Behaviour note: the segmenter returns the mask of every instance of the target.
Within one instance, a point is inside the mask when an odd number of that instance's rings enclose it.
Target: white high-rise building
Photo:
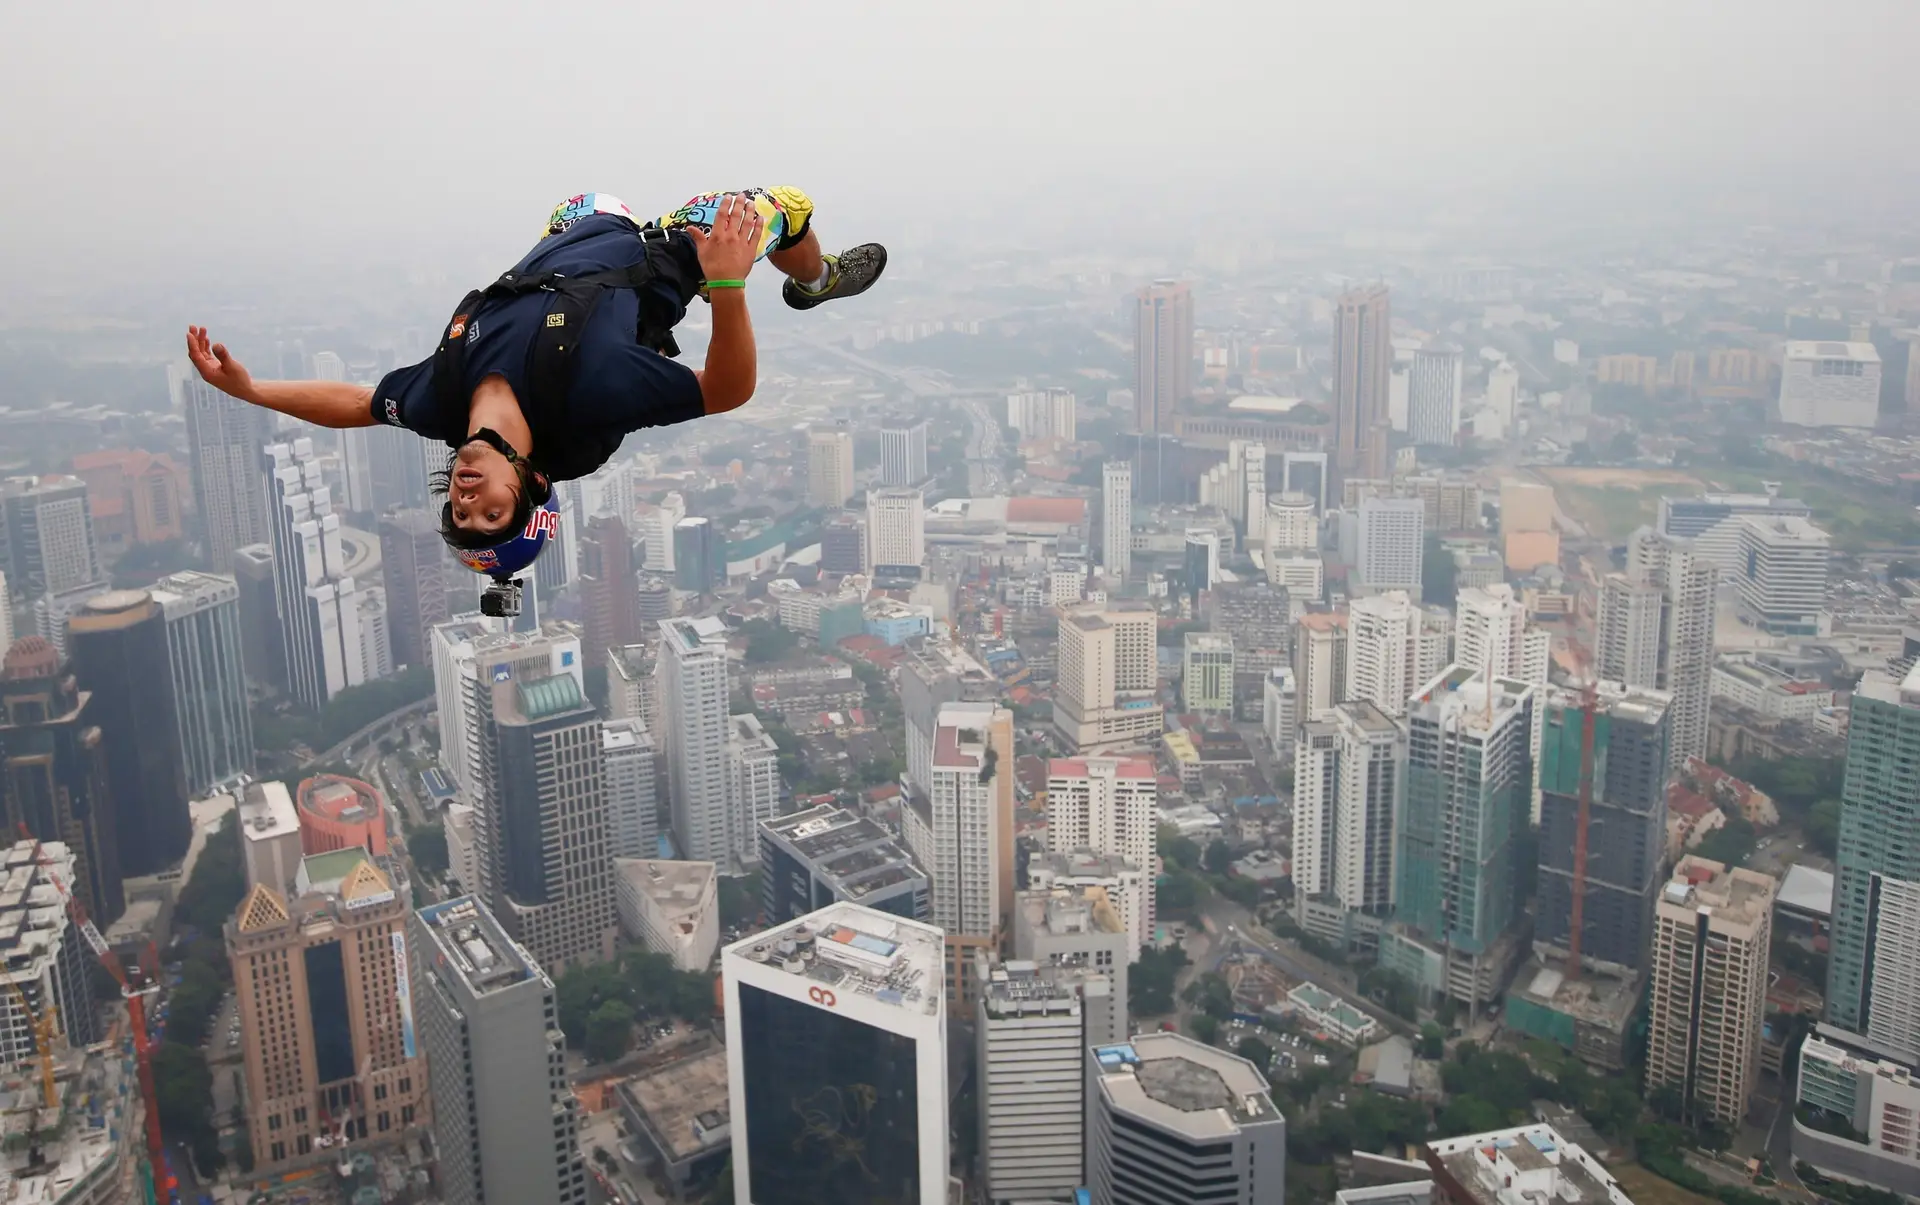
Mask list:
[[[1349,698],[1346,682],[1349,634],[1349,615],[1344,612],[1304,614],[1296,624],[1292,667],[1297,693],[1296,724],[1323,718],[1339,703]]]
[[[1660,535],[1693,539],[1696,552],[1717,564],[1724,580],[1733,580],[1740,568],[1743,521],[1745,516],[1811,518],[1811,508],[1801,500],[1781,497],[1774,493],[1746,494],[1715,492],[1688,498],[1660,498],[1657,528]]]
[[[1716,568],[1689,540],[1658,535],[1650,528],[1641,528],[1630,538],[1625,572],[1606,575],[1600,586],[1594,669],[1599,678],[1629,686],[1651,687],[1672,693],[1669,763],[1678,768],[1691,756],[1705,756],[1713,674]]]
[[[608,806],[609,850],[615,858],[657,858],[660,853],[654,741],[645,724],[637,719],[609,719],[602,724],[602,736]]]
[[[925,561],[924,517],[925,503],[923,491],[917,488],[889,488],[869,490],[867,496],[867,514],[868,564],[877,568],[881,566],[919,566]]]
[[[1082,1185],[1084,1055],[1088,1042],[1080,990],[1074,985],[1046,975],[1031,961],[983,967],[987,974],[976,1018],[981,1164],[989,1202],[1065,1201]]]
[[[1354,568],[1361,588],[1367,591],[1404,590],[1417,598],[1421,589],[1424,542],[1424,502],[1418,498],[1367,497],[1357,507],[1357,551]]]
[[[1290,599],[1298,603],[1319,601],[1324,593],[1325,564],[1319,553],[1309,552],[1287,553],[1280,552],[1268,554],[1266,569],[1269,583],[1287,589]]]
[[[195,500],[205,532],[209,562],[217,571],[229,568],[239,547],[268,542],[271,516],[261,466],[262,451],[272,439],[272,413],[233,398],[217,390],[189,370],[180,380],[179,396],[185,414]]]
[[[1077,439],[1076,398],[1071,390],[1055,388],[1044,391],[1015,393],[1008,396],[1008,425],[1014,428],[1022,440],[1059,439],[1069,443]]]
[[[1155,857],[1158,809],[1157,776],[1151,759],[1096,757],[1051,760],[1049,768],[1047,809],[1049,850],[1060,855],[1082,850],[1122,858],[1137,868],[1150,868]],[[1130,961],[1137,960],[1141,949],[1149,942],[1153,904],[1150,884],[1138,906],[1127,915]]]
[[[1265,486],[1266,448],[1258,441],[1234,439],[1228,442],[1224,494],[1219,503],[1236,522],[1253,523],[1254,510],[1262,510],[1267,493]],[[1261,542],[1249,528],[1247,540],[1250,544]],[[1257,521],[1263,533],[1265,518],[1262,513]]]
[[[1526,606],[1516,597],[1512,587],[1502,582],[1483,587],[1464,587],[1457,593],[1454,662],[1475,670],[1485,678],[1512,678],[1540,685],[1547,684],[1550,665],[1551,635],[1528,622]]]
[[[4,570],[0,570],[0,651],[10,648],[14,640],[14,630],[11,607],[11,599]]]
[[[656,572],[671,573],[675,568],[673,533],[675,528],[687,515],[683,496],[677,492],[668,492],[659,504],[643,512],[639,521],[638,534],[644,545],[643,567]]]
[[[1271,668],[1263,684],[1262,727],[1270,749],[1275,757],[1284,761],[1293,755],[1299,712],[1299,700],[1295,676],[1289,665]]]
[[[1873,428],[1878,418],[1882,363],[1874,345],[1868,342],[1796,341],[1785,344],[1778,406],[1781,423],[1800,426]]]
[[[884,426],[881,431],[881,468],[879,484],[890,487],[903,487],[917,485],[928,479],[927,423],[923,420],[909,424]]]
[[[808,463],[807,496],[811,505],[834,508],[844,506],[854,493],[854,472],[853,439],[851,433],[843,429],[836,428],[808,431]]]
[[[1269,496],[1267,503],[1267,516],[1264,527],[1264,543],[1269,559],[1277,552],[1298,551],[1317,553],[1320,546],[1320,522],[1312,496],[1296,491],[1289,491]]]
[[[316,711],[342,690],[366,681],[360,625],[362,618],[355,579],[345,574],[346,554],[342,544],[340,517],[333,512],[332,498],[310,439],[304,437],[266,449],[275,578],[275,603],[280,619],[290,692],[299,703]]]
[[[1295,789],[1292,866],[1300,921],[1304,926],[1320,912],[1361,913],[1383,921],[1395,899],[1393,867],[1395,827],[1405,789],[1407,740],[1405,727],[1371,702],[1359,701],[1336,706],[1326,719],[1303,724],[1295,754]],[[1312,927],[1334,941],[1348,939],[1348,918],[1337,915]]]
[[[1803,518],[1748,516],[1741,521],[1739,569],[1735,576],[1743,611],[1760,629],[1775,635],[1812,636],[1821,634],[1821,617],[1827,602],[1827,585],[1831,552],[1829,535]]]
[[[902,810],[902,834],[909,849],[932,879],[932,921],[946,934],[949,951],[949,995],[957,1002],[969,1002],[977,985],[968,973],[976,953],[994,946],[1009,929],[1013,887],[1013,713],[990,702],[950,702],[940,705],[936,717],[930,787],[924,800],[916,795]]]
[[[369,586],[357,590],[355,605],[358,610],[358,655],[363,681],[372,682],[392,675],[394,669],[390,628],[385,587]]]
[[[1461,423],[1463,376],[1463,359],[1460,351],[1449,349],[1422,349],[1415,352],[1409,374],[1409,405],[1408,432],[1415,444],[1429,446],[1452,446],[1457,442]]]
[[[1447,663],[1447,631],[1428,612],[1413,604],[1403,591],[1394,591],[1353,601],[1349,608],[1346,645],[1345,694],[1341,701],[1371,701],[1389,716],[1405,716],[1408,697]]]
[[[837,1205],[948,1205],[950,1188],[948,1056],[940,929],[853,904],[837,903],[724,948],[721,958],[728,1067],[734,1201],[739,1205],[780,1200],[833,1202]]]
[[[759,855],[759,825],[777,816],[780,790],[777,745],[755,714],[730,715],[728,749],[730,798],[728,812],[728,846],[735,863],[744,865],[757,862]]]
[[[729,812],[732,770],[729,754],[729,687],[725,624],[716,618],[660,620],[662,638],[658,669],[662,709],[661,739],[668,766],[669,801],[676,846],[682,857],[729,866],[731,853]]]
[[[1124,581],[1130,570],[1132,534],[1132,465],[1125,461],[1111,461],[1104,464],[1102,474],[1102,564],[1108,577],[1116,584]]]
[[[1498,415],[1502,431],[1512,433],[1517,419],[1520,387],[1518,369],[1509,361],[1503,360],[1493,366],[1489,373],[1486,396],[1487,407]]]
[[[1053,726],[1075,751],[1084,753],[1143,746],[1157,741],[1163,726],[1162,709],[1155,695],[1158,679],[1156,614],[1151,610],[1113,610],[1091,605],[1069,610],[1059,620]]]

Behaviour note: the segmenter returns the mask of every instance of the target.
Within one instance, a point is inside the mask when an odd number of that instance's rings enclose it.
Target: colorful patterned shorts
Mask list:
[[[779,186],[768,189],[738,190],[752,199],[764,222],[757,258],[797,245],[807,234],[814,206],[807,194],[795,188]],[[543,237],[557,236],[583,217],[598,213],[614,213],[638,222],[640,218],[622,201],[606,193],[583,193],[562,201],[549,215]],[[651,224],[665,229],[693,225],[710,231],[724,193],[700,194]]]

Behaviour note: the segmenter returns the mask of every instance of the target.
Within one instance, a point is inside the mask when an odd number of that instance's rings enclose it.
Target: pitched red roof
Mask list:
[[[1086,500],[1078,498],[1015,497],[1008,500],[1006,513],[1008,522],[1030,522],[1072,524],[1083,522],[1086,511]]]

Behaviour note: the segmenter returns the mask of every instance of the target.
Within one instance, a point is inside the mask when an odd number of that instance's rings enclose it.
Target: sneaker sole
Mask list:
[[[790,307],[799,310],[811,309],[827,301],[856,296],[868,290],[882,275],[887,263],[887,251],[881,244],[871,243],[857,246],[841,253],[836,259],[838,277],[832,290],[816,295],[804,293],[790,278],[783,289],[783,298]]]

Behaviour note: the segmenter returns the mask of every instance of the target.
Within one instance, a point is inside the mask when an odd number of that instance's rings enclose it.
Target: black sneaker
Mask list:
[[[829,274],[827,284],[817,292],[811,291],[792,278],[788,278],[783,285],[783,298],[789,307],[799,310],[809,309],[829,300],[854,296],[866,291],[879,279],[887,263],[887,251],[879,243],[868,243],[851,248],[837,256],[824,255]]]

